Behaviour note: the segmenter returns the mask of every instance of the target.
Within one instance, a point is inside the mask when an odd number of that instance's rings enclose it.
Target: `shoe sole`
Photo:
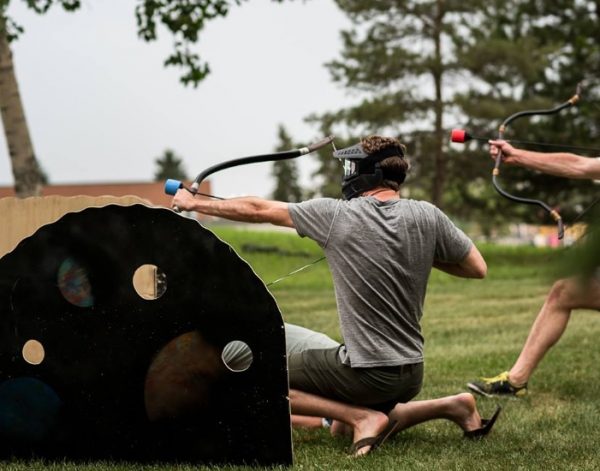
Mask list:
[[[474,383],[467,383],[467,388],[471,390],[471,391],[488,398],[503,397],[507,398],[520,399],[526,396],[527,392],[523,393],[499,394],[494,394],[488,393],[481,389]]]
[[[467,388],[476,393],[486,397],[491,398],[495,396],[493,395],[488,393],[479,388],[476,384],[472,383],[467,383]]]

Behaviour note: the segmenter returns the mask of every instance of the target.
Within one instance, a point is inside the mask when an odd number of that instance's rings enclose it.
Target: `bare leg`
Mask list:
[[[334,420],[331,426],[330,432],[332,436],[336,437],[343,436],[352,436],[352,428],[347,424],[343,422],[338,420]]]
[[[591,309],[600,309],[600,283],[593,279],[586,283],[580,282],[574,278],[569,278],[558,281],[554,284],[531,329],[529,335],[517,360],[509,372],[509,381],[516,386],[520,386],[528,382],[530,377],[547,352],[560,338],[565,330],[570,318],[571,310],[580,308]]]
[[[361,439],[376,436],[384,430],[388,423],[388,417],[383,413],[363,407],[355,406],[346,404],[297,390],[291,389],[290,394],[291,408],[293,414],[327,417],[342,421],[348,424],[353,429],[353,441],[356,442]],[[363,447],[357,453],[358,456],[370,452],[370,447]]]
[[[323,428],[323,420],[321,417],[309,416],[300,415],[292,414],[291,419],[292,426],[298,428]]]
[[[471,431],[481,427],[481,418],[477,410],[475,399],[471,393],[462,393],[457,395],[444,397],[437,399],[418,401],[413,401],[406,403],[398,403],[389,415],[390,420],[396,420],[398,425],[395,433],[421,423],[435,419],[445,419],[450,420],[457,424],[464,431]]]

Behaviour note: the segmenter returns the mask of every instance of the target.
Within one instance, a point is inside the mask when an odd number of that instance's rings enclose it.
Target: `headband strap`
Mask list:
[[[402,158],[404,157],[404,153],[401,147],[397,145],[388,146],[372,154],[367,154],[360,143],[343,149],[337,150],[333,153],[333,157],[340,159],[357,160],[365,160],[369,162],[378,162],[388,157],[394,157],[394,156]]]

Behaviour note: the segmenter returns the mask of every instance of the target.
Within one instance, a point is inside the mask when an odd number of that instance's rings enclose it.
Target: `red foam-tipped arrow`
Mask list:
[[[464,143],[471,140],[483,141],[487,141],[491,138],[486,138],[482,137],[474,136],[470,134],[464,129],[453,129],[451,132],[451,142],[458,143]]]
[[[574,151],[600,152],[600,149],[596,148],[576,146],[531,141],[515,140],[505,140],[513,144],[520,144],[563,149],[568,149]],[[474,136],[470,134],[464,129],[452,129],[451,134],[451,142],[456,143],[464,143],[471,140],[484,141],[486,142],[494,138]]]
[[[451,142],[458,143],[464,143],[472,139],[471,135],[464,130],[465,129],[453,129],[451,132]]]

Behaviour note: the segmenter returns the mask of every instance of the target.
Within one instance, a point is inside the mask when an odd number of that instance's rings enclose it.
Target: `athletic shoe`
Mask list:
[[[467,387],[472,391],[488,397],[497,396],[507,396],[522,397],[527,394],[527,383],[522,386],[516,386],[510,383],[508,370],[494,377],[490,378],[481,378],[481,381],[467,383]]]

